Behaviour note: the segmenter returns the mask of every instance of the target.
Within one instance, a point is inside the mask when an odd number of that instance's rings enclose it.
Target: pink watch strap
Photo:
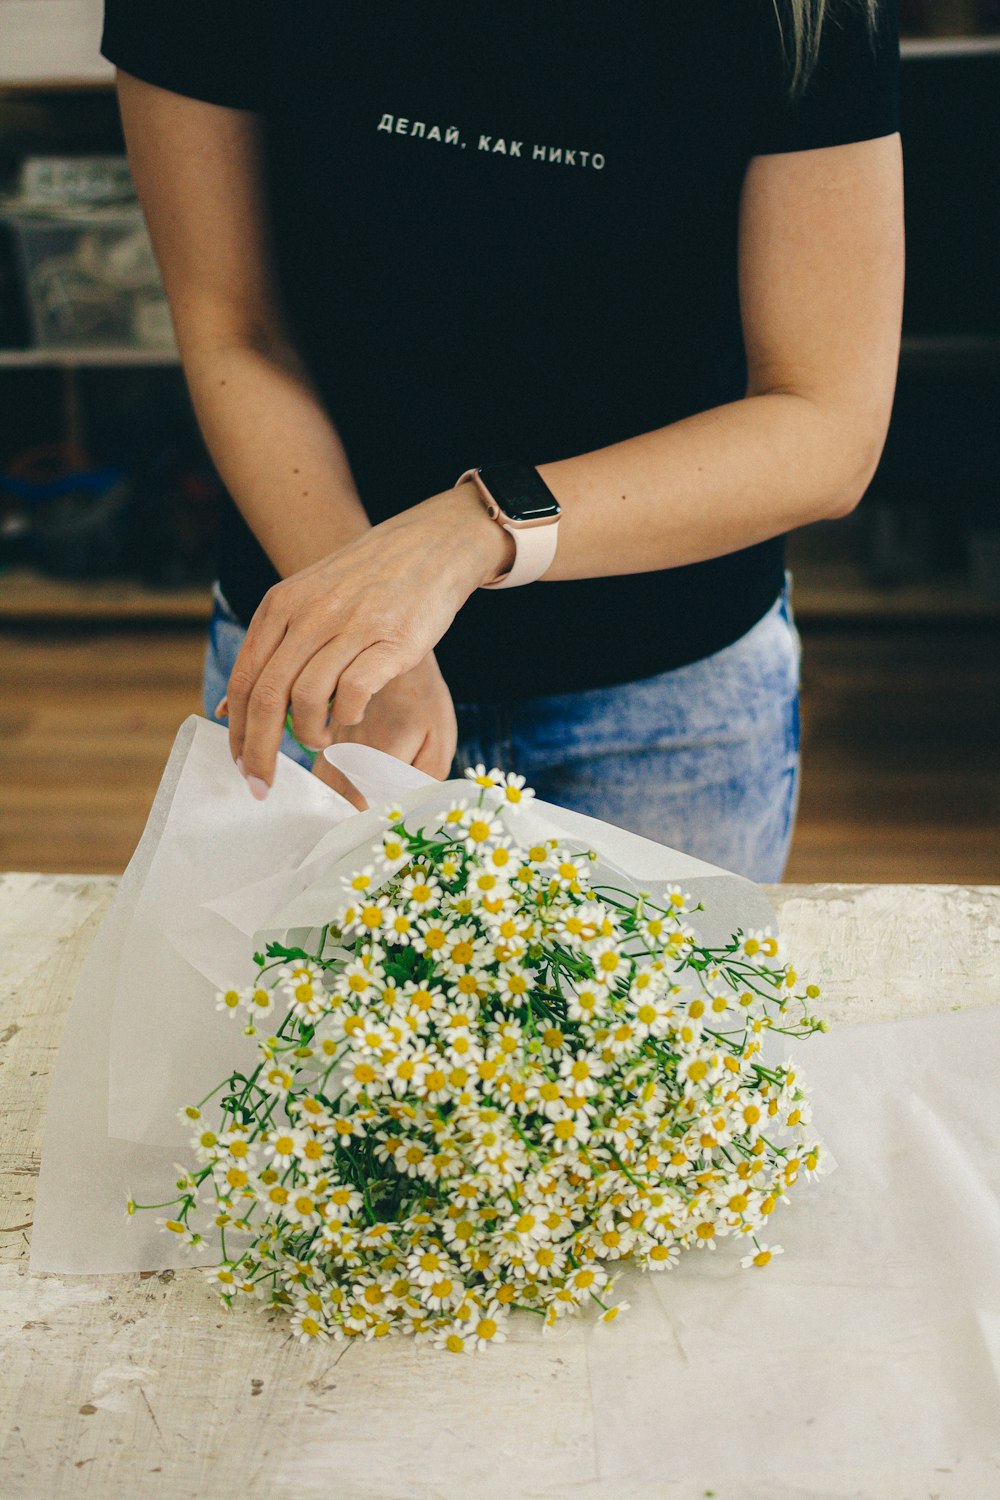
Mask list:
[[[547,571],[555,557],[557,543],[558,519],[543,525],[515,526],[499,522],[515,541],[515,558],[510,570],[499,578],[483,585],[484,588],[496,589],[520,586],[535,581]],[[462,474],[456,482],[456,486],[471,479],[483,493],[474,467]]]

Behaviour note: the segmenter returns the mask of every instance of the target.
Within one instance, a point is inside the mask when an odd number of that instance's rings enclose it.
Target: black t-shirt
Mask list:
[[[376,522],[454,484],[465,468],[501,457],[539,465],[590,451],[744,396],[747,381],[737,283],[738,197],[750,157],[876,138],[898,130],[898,0],[880,0],[873,44],[862,0],[830,0],[816,70],[799,102],[789,104],[773,0],[293,0],[107,0],[101,52],[127,72],[182,94],[261,113],[279,284],[296,340],[343,442],[365,510]],[[575,690],[648,676],[701,659],[739,638],[768,610],[783,582],[783,543],[777,539],[687,567],[474,593],[436,649],[456,701],[483,701]],[[219,561],[220,586],[245,625],[278,574],[233,505]],[[781,15],[787,45],[792,35],[788,8]]]

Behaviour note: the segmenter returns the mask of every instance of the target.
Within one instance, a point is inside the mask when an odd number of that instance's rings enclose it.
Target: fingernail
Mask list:
[[[253,796],[258,800],[264,800],[267,796],[270,789],[268,785],[263,779],[253,775],[245,777],[247,784]]]
[[[237,757],[236,761],[236,765],[238,770],[241,775],[245,775],[244,767],[242,757]]]
[[[226,694],[219,702],[213,712],[215,717],[223,717],[228,711],[228,698]]]

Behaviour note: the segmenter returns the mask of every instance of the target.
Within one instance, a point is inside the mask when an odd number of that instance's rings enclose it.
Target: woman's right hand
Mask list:
[[[329,724],[326,744],[348,742],[365,744],[388,753],[440,780],[448,778],[457,745],[457,723],[452,697],[438,666],[434,653],[430,651],[414,668],[393,678],[371,698],[362,720],[356,725]],[[350,782],[320,752],[313,766],[313,773],[362,811],[368,805]]]

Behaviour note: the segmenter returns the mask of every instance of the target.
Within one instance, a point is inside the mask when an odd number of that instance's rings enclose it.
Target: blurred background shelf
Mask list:
[[[64,369],[160,366],[179,365],[179,351],[175,348],[95,347],[0,349],[0,370],[60,368]]]
[[[1000,53],[1000,34],[986,35],[976,35],[901,37],[900,50],[902,58],[940,57]]]
[[[794,611],[800,624],[870,624],[1000,623],[1000,587],[995,591],[978,587],[968,568],[950,567],[930,576],[905,578],[895,581],[875,578],[864,561],[863,545],[859,535],[865,518],[860,511],[841,522],[820,523],[791,534],[787,541],[787,564],[794,577]]]
[[[795,561],[796,549],[789,548],[795,583],[795,612],[800,623],[842,622],[883,622],[910,623],[962,621],[1000,622],[1000,599],[988,599],[976,592],[962,575],[947,575],[939,579],[888,586],[869,582],[857,564],[847,561],[837,563],[829,560]]]
[[[126,578],[66,580],[49,576],[35,569],[13,568],[0,572],[0,624],[85,621],[89,624],[146,621],[207,625],[211,611],[211,588],[205,585],[178,589],[153,589],[137,580]]]
[[[964,574],[954,572],[927,579],[891,584],[873,582],[859,562],[843,549],[814,534],[817,528],[807,528],[788,539],[788,563],[794,577],[794,608],[799,625],[969,623],[1000,624],[1000,596],[991,599],[978,591]],[[206,626],[211,612],[211,590],[209,585],[174,589],[155,589],[131,578],[87,579],[59,579],[32,568],[14,567],[0,572],[0,624],[83,621],[89,624],[145,621]]]

